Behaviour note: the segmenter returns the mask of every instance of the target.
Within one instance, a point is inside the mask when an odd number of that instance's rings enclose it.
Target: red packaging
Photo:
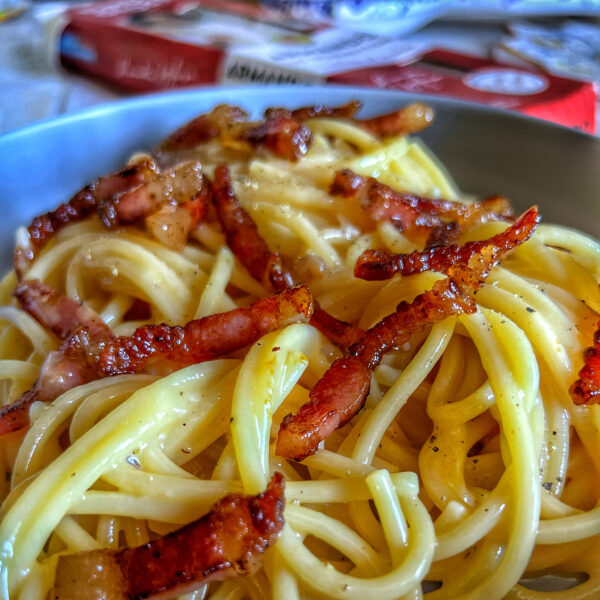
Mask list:
[[[60,43],[61,62],[67,67],[95,75],[121,88],[132,91],[148,91],[210,83],[311,84],[328,82],[400,90],[458,98],[516,111],[593,133],[595,129],[596,91],[592,83],[571,80],[536,71],[443,50],[428,51],[407,41],[350,32],[282,18],[276,11],[234,0],[110,0],[67,10],[68,23],[62,33]]]
[[[417,63],[406,66],[390,65],[347,72],[329,77],[332,82],[406,91],[452,97],[516,111],[591,133],[595,132],[597,92],[593,83],[563,78],[546,73],[508,65],[476,57],[439,49],[425,53]]]

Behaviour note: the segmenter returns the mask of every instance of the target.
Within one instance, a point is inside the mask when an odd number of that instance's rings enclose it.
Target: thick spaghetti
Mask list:
[[[186,573],[175,568],[159,597],[191,600],[398,599],[448,599],[578,599],[600,597],[600,407],[594,402],[595,351],[587,351],[586,398],[569,396],[600,316],[600,245],[578,232],[538,223],[535,209],[513,224],[506,201],[496,196],[477,204],[461,195],[448,175],[419,141],[403,134],[426,127],[433,115],[420,104],[392,117],[358,122],[352,104],[338,109],[270,110],[262,123],[250,123],[241,109],[221,108],[175,133],[151,157],[135,156],[125,170],[82,190],[74,203],[35,221],[19,238],[15,269],[1,283],[0,371],[5,415],[26,398],[17,424],[1,416],[0,596],[12,600],[91,597],[85,581],[66,592],[57,573],[69,572],[70,555],[93,569],[130,552],[126,547],[164,548],[162,538],[188,524],[191,532],[217,522],[227,502],[260,507],[251,515],[258,532],[270,496],[276,471],[285,477],[285,526],[273,515],[268,536],[251,540],[242,549],[229,529],[241,565],[252,553],[252,575],[230,577],[245,569],[200,576],[190,588]],[[361,400],[297,456],[276,441],[295,415],[310,415],[297,431],[309,431],[321,397],[344,405],[346,389],[359,390]],[[570,577],[571,590],[547,592],[533,590],[546,574]],[[332,374],[331,364],[357,365],[360,380]],[[142,598],[119,589],[106,598]],[[141,588],[151,579],[132,568]],[[187,585],[169,587],[173,577]]]

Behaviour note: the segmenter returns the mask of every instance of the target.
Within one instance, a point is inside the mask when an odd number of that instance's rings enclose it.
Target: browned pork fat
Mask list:
[[[298,286],[284,291],[278,295],[258,300],[248,307],[240,308],[191,321],[184,326],[149,325],[138,328],[131,336],[114,338],[99,344],[92,350],[93,344],[85,344],[85,331],[80,331],[78,339],[65,351],[68,356],[77,356],[85,347],[85,354],[102,377],[143,371],[150,362],[159,358],[171,361],[179,367],[214,359],[240,349],[253,343],[266,334],[301,318],[308,320],[313,314],[313,298],[307,286]]]
[[[411,303],[401,302],[395,311],[366,332],[360,340],[351,346],[345,356],[335,362],[310,392],[310,401],[302,406],[297,414],[285,416],[277,438],[277,454],[288,459],[302,460],[317,450],[318,444],[351,419],[363,406],[369,391],[372,372],[385,354],[409,340],[411,335],[429,325],[439,322],[452,315],[474,312],[477,308],[472,294],[480,287],[492,268],[511,250],[525,241],[531,236],[539,221],[538,209],[534,206],[508,228],[504,241],[501,245],[496,245],[496,240],[492,238],[482,245],[477,254],[465,253],[462,261],[451,265],[447,271],[449,277],[435,283],[432,289],[419,295]]]
[[[285,269],[281,258],[277,252],[271,252],[266,242],[261,236],[253,219],[241,205],[234,192],[227,166],[219,166],[215,171],[213,190],[215,207],[226,237],[227,243],[236,257],[257,281],[274,291],[280,291],[293,285],[293,278],[290,272]],[[363,333],[358,327],[335,318],[315,303],[315,309],[310,322],[335,344],[345,348],[358,339]]]
[[[30,264],[53,235],[68,224],[80,221],[95,213],[101,204],[114,201],[124,194],[155,178],[157,173],[157,167],[152,159],[142,159],[117,173],[100,178],[80,191],[66,203],[62,204],[56,209],[34,219],[17,243],[14,255],[14,267],[19,279],[23,277]]]
[[[48,288],[44,294],[39,291],[46,287],[39,283],[24,282],[19,293],[25,309],[48,315],[48,320],[40,319],[45,326],[65,333],[64,341],[59,350],[49,354],[42,366],[40,376],[34,387],[11,404],[0,408],[0,436],[29,426],[29,408],[34,401],[51,402],[63,393],[79,385],[103,377],[126,373],[143,372],[152,361],[162,358],[171,361],[170,366],[174,369],[226,355],[253,343],[265,334],[301,319],[309,319],[313,312],[313,300],[310,291],[304,286],[291,288],[276,296],[260,299],[249,306],[191,321],[186,326],[150,325],[139,328],[129,337],[115,337],[94,312]],[[54,323],[54,311],[60,306],[66,310],[58,328]],[[41,303],[40,298],[52,298],[51,302]],[[31,295],[25,291],[30,284]]]
[[[356,277],[370,281],[388,279],[397,273],[407,276],[429,270],[446,274],[451,266],[457,264],[465,264],[474,255],[482,251],[485,246],[492,244],[499,248],[512,245],[514,236],[530,229],[532,224],[536,222],[537,216],[534,212],[527,212],[511,227],[487,240],[468,242],[461,246],[454,244],[437,246],[421,251],[417,251],[407,254],[392,254],[385,252],[373,250],[367,250],[358,259],[355,265],[354,273]]]
[[[89,332],[90,339],[97,343],[113,336],[112,331],[92,309],[61,294],[37,280],[25,280],[18,285],[14,293],[23,308],[45,327],[63,340],[67,340],[80,326],[85,326]],[[40,376],[32,388],[11,404],[0,408],[0,436],[27,427],[29,423],[29,409],[34,401],[50,402],[69,389],[96,379],[96,371],[79,357],[68,357],[61,349],[49,353],[41,368]]]
[[[412,104],[385,115],[363,120],[354,118],[361,106],[359,101],[355,100],[338,107],[322,105],[309,106],[296,109],[276,108],[267,108],[261,121],[250,121],[247,113],[239,107],[222,104],[206,114],[198,116],[177,130],[160,145],[158,151],[159,156],[166,157],[166,163],[170,155],[178,155],[212,139],[219,139],[223,145],[250,151],[258,147],[265,147],[278,156],[291,161],[301,158],[308,150],[312,138],[310,129],[305,124],[305,120],[317,118],[352,118],[354,123],[378,137],[384,138],[396,135],[406,135],[421,131],[432,123],[434,115],[433,109],[421,103]]]
[[[478,224],[493,220],[503,220],[512,216],[512,210],[507,199],[501,196],[492,196],[480,202],[469,204],[441,199],[431,199],[404,192],[398,192],[370,177],[363,177],[348,169],[336,172],[329,193],[357,200],[374,221],[390,220],[411,241],[422,246],[440,245],[456,239],[462,232]]]
[[[134,600],[168,598],[191,592],[203,583],[252,574],[260,568],[264,551],[275,543],[284,523],[284,480],[278,472],[272,478],[265,492],[255,496],[230,495],[219,501],[207,515],[163,537],[157,538],[142,546],[115,551],[106,549],[62,555],[59,559],[52,598],[56,600],[79,600],[83,598],[109,600]]]
[[[575,405],[596,404],[600,402],[600,322],[599,322],[593,338],[593,345],[584,351],[584,364],[579,373],[579,377],[570,387],[570,393]]]
[[[417,102],[387,114],[364,120],[357,121],[365,129],[378,137],[386,137],[408,135],[419,132],[430,126],[433,122],[435,115],[433,108],[423,103]]]

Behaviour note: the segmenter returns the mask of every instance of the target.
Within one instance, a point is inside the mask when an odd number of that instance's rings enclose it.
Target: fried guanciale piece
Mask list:
[[[56,332],[68,332],[59,350],[50,353],[42,366],[40,376],[34,387],[14,402],[0,409],[0,435],[29,426],[29,408],[34,401],[51,402],[63,393],[77,386],[102,377],[126,373],[142,372],[153,359],[162,358],[172,361],[175,368],[220,357],[255,342],[258,338],[299,318],[308,320],[313,312],[312,293],[304,286],[298,286],[273,297],[261,299],[246,307],[192,321],[183,327],[162,325],[150,325],[137,329],[131,337],[114,337],[111,331],[91,309],[85,308],[53,291],[43,295],[33,295],[26,301],[30,304],[43,296],[52,300],[45,305],[39,301],[35,309],[38,313],[45,311],[48,318],[42,323]],[[66,311],[57,325],[53,314],[60,306]]]
[[[357,125],[380,138],[403,135],[407,135],[421,131],[427,127],[434,121],[434,109],[422,103],[415,103],[390,113],[369,119],[353,119]],[[293,110],[281,108],[268,108],[264,114],[266,124],[272,121],[270,128],[275,129],[279,120],[289,119],[299,124],[308,119],[315,118],[353,118],[362,106],[361,102],[354,100],[343,106],[333,107],[322,105],[301,108]],[[292,152],[288,146],[283,146],[291,156]],[[296,155],[292,160],[300,156]],[[280,127],[284,126],[282,121]]]
[[[280,292],[293,285],[293,280],[290,274],[284,269],[281,258],[278,253],[270,251],[266,243],[259,233],[255,222],[245,209],[241,206],[234,192],[229,172],[226,166],[220,166],[215,169],[213,187],[213,200],[217,213],[218,218],[225,234],[227,245],[255,279],[274,292]]]
[[[316,328],[334,344],[344,350],[360,339],[365,331],[356,326],[336,318],[322,308],[315,301],[315,310],[309,323]]]
[[[18,285],[14,293],[23,308],[45,327],[63,340],[67,340],[80,326],[85,326],[91,339],[96,343],[113,337],[112,331],[92,309],[61,294],[37,280],[27,280]],[[32,388],[11,404],[0,408],[0,436],[29,426],[29,408],[34,401],[50,402],[69,389],[96,379],[96,371],[79,357],[68,357],[61,349],[49,353],[41,368],[40,376]]]
[[[226,240],[233,253],[255,279],[273,291],[279,292],[294,284],[293,277],[284,267],[280,255],[270,250],[261,236],[253,219],[241,205],[234,192],[227,167],[219,166],[216,170],[213,184],[214,202],[218,216],[226,236]],[[351,324],[339,320],[329,314],[315,303],[315,310],[310,322],[335,344],[346,348],[360,337],[363,332]]]
[[[15,289],[14,294],[22,308],[47,329],[51,331],[61,339],[65,340],[75,328],[83,324],[89,329],[90,335],[96,339],[101,339],[113,336],[112,332],[97,313],[84,304],[76,301],[60,293],[36,279],[22,281]]]
[[[398,273],[406,276],[430,270],[446,274],[453,264],[464,264],[475,254],[479,253],[483,248],[491,243],[500,248],[510,245],[515,235],[520,236],[522,232],[532,231],[539,219],[537,211],[532,208],[523,214],[511,227],[487,240],[468,242],[461,246],[453,244],[445,246],[437,246],[421,251],[417,251],[407,254],[395,254],[374,250],[367,250],[358,259],[355,265],[354,273],[356,277],[371,281],[388,279]]]
[[[210,185],[202,173],[202,168],[200,163],[196,161],[190,161],[157,175],[142,185],[123,194],[116,198],[110,198],[100,203],[98,207],[98,213],[104,225],[110,230],[120,225],[129,224],[153,214],[165,205],[188,207],[190,212],[199,220],[206,216],[210,200]]]
[[[264,118],[268,120],[272,118],[286,117],[301,121],[313,118],[352,118],[362,108],[362,103],[356,99],[346,104],[338,107],[333,107],[325,105],[317,105],[295,109],[277,108],[267,108],[264,113]]]
[[[430,199],[403,192],[398,192],[370,177],[363,177],[348,169],[337,172],[330,187],[330,193],[358,201],[374,221],[389,220],[397,227],[412,241],[420,245],[439,245],[455,239],[464,231],[478,224],[493,220],[503,220],[512,216],[512,210],[507,199],[501,196],[492,196],[482,201],[470,204],[440,199]]]
[[[577,405],[595,404],[600,402],[600,322],[599,322],[593,338],[593,346],[587,348],[584,352],[584,365],[579,372],[579,377],[570,387],[569,391],[574,403]]]
[[[275,543],[284,523],[284,480],[278,472],[272,477],[265,492],[255,496],[230,495],[219,501],[207,515],[163,537],[157,538],[142,546],[122,549],[117,551],[105,549],[62,555],[58,561],[52,598],[56,600],[79,600],[83,598],[101,598],[105,600],[133,600],[170,598],[191,592],[202,584],[255,573],[260,568],[264,551]]]
[[[221,104],[208,113],[197,117],[176,131],[160,146],[158,151],[160,155],[193,149],[200,144],[216,138],[226,146],[239,147],[239,142],[247,142],[249,150],[258,146],[265,146],[275,154],[292,161],[301,157],[308,149],[311,138],[310,130],[302,123],[307,119],[322,117],[352,117],[360,108],[360,102],[354,101],[339,107],[320,105],[291,110],[282,108],[270,108],[265,111],[263,121],[251,122],[247,113],[239,107]]]
[[[172,133],[160,146],[160,152],[170,152],[191,149],[202,143],[215,138],[230,139],[237,139],[248,126],[248,113],[239,107],[222,104],[215,107],[211,112],[196,117]]]
[[[308,150],[311,140],[311,131],[304,123],[305,120],[313,118],[345,118],[352,117],[361,107],[360,102],[352,101],[346,105],[335,107],[320,105],[305,107],[293,110],[278,108],[270,108],[265,111],[264,121],[244,133],[243,138],[254,144],[262,144],[275,154],[291,161],[301,158]]]
[[[372,372],[380,362],[383,355],[409,340],[412,334],[422,330],[425,326],[439,322],[450,316],[475,312],[476,305],[472,295],[481,285],[491,270],[508,252],[528,239],[537,225],[537,211],[535,207],[530,209],[536,216],[528,228],[511,226],[505,243],[499,247],[491,240],[476,254],[466,256],[464,262],[451,265],[448,269],[448,278],[436,282],[431,290],[419,295],[410,303],[402,302],[392,314],[386,317],[372,328],[356,343],[352,345],[344,357],[335,361],[323,377],[310,391],[310,401],[301,407],[296,415],[287,415],[282,422],[277,441],[277,454],[288,459],[302,460],[317,450],[318,444],[351,419],[363,406],[369,391]]]
[[[59,350],[50,352],[42,366],[39,378],[33,387],[12,403],[0,408],[0,436],[28,427],[30,423],[29,414],[30,408],[34,401],[51,402],[63,393],[75,387],[96,379],[95,370],[79,360],[73,360],[65,356],[63,352]]]
[[[19,230],[16,248],[14,255],[14,265],[18,278],[21,279],[29,266],[39,252],[54,234],[68,224],[82,220],[93,214],[101,203],[113,201],[128,192],[155,178],[157,171],[156,163],[149,159],[143,159],[119,172],[99,179],[81,190],[66,203],[62,204],[56,209],[34,219],[27,229]]]
[[[419,132],[423,130],[433,123],[435,115],[433,108],[420,102],[417,102],[390,113],[369,119],[359,121],[360,125],[371,133],[381,138],[393,136],[407,135]]]
[[[149,325],[138,328],[130,337],[117,337],[96,345],[88,339],[86,328],[82,328],[67,341],[66,355],[76,357],[83,354],[97,370],[99,376],[110,376],[143,371],[148,364],[158,358],[172,361],[179,367],[214,359],[228,354],[251,344],[264,335],[299,319],[309,319],[313,312],[313,298],[307,286],[298,286],[284,291],[276,296],[260,299],[249,306],[191,321],[184,326]]]
[[[361,107],[360,101],[352,101],[345,105],[337,107],[322,105],[310,106],[296,109],[276,108],[266,108],[262,121],[250,121],[247,113],[239,107],[222,104],[214,108],[211,112],[197,117],[178,129],[159,146],[157,152],[159,156],[167,157],[171,154],[193,149],[200,144],[213,139],[219,139],[223,145],[235,148],[245,148],[249,150],[253,147],[264,146],[277,155],[291,161],[297,160],[306,153],[311,141],[311,131],[303,122],[315,118],[352,118]],[[421,103],[415,103],[386,115],[364,120],[354,119],[356,124],[378,137],[386,137],[414,133],[422,130],[432,123],[434,115],[433,109]],[[248,142],[247,148],[242,144]]]
[[[158,149],[159,156],[167,156],[171,153],[189,150],[212,139],[219,139],[223,145],[250,150],[254,147],[264,145],[275,154],[290,160],[295,160],[306,153],[310,140],[310,132],[299,119],[294,118],[288,112],[270,116],[259,122],[250,121],[246,112],[237,106],[219,105],[210,112],[194,119],[171,135]]]
[[[242,138],[255,146],[261,145],[269,149],[272,153],[289,161],[296,161],[307,153],[311,140],[311,130],[300,121],[290,117],[272,117],[249,129],[243,133]]]

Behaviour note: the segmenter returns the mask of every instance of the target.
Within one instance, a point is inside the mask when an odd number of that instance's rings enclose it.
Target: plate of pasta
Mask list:
[[[600,597],[600,256],[598,220],[598,140],[559,127],[451,101],[348,88],[206,89],[141,98],[43,124],[0,138],[0,197],[8,217],[2,225],[5,275],[0,284],[0,462],[0,597],[12,600],[139,600],[146,598],[193,600],[585,599]]]

